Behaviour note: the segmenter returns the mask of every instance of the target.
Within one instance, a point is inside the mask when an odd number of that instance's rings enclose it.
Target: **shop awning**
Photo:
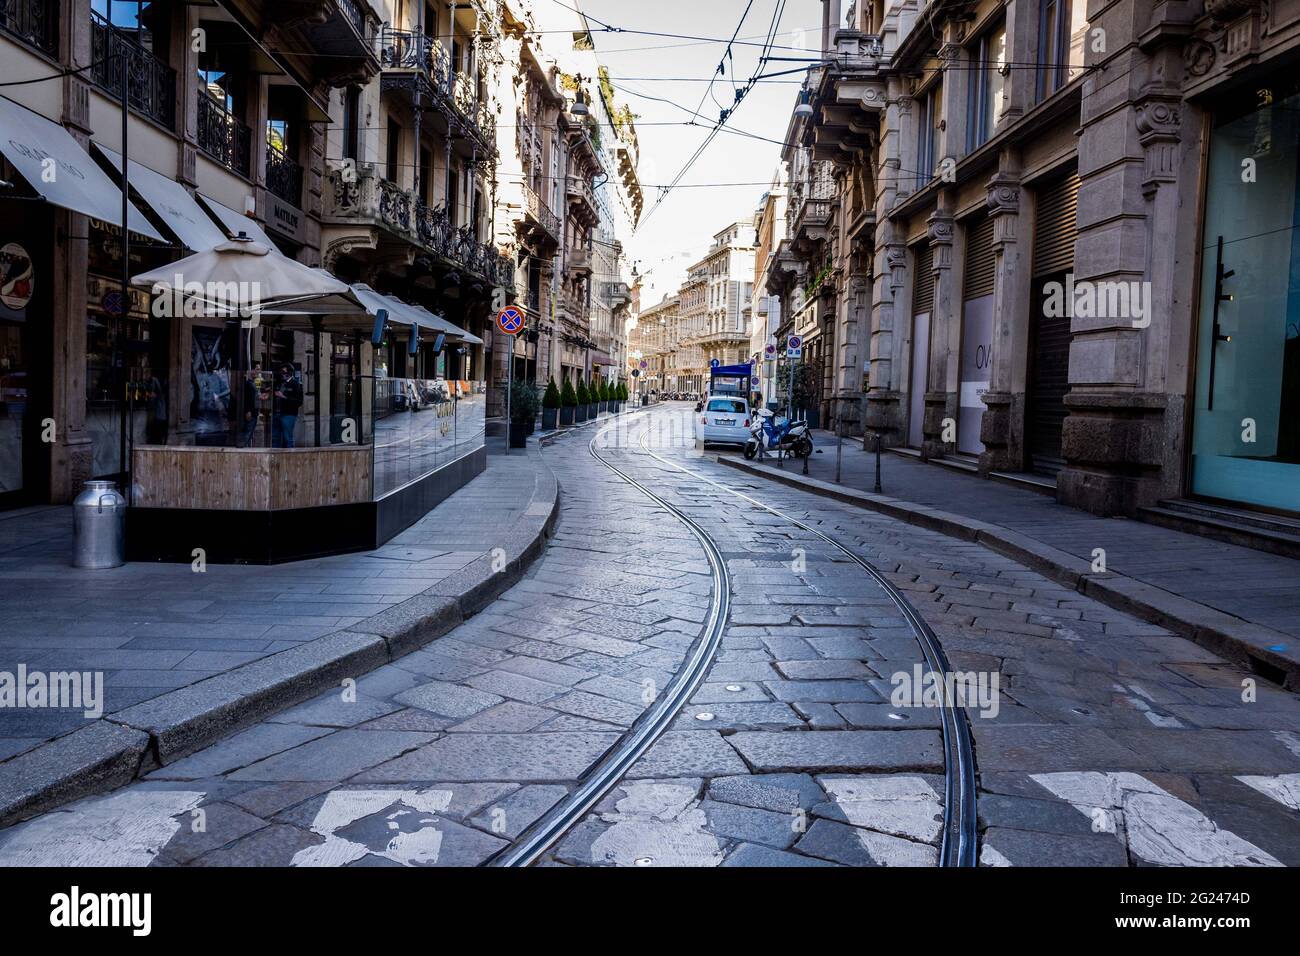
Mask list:
[[[133,160],[129,164],[129,183],[188,249],[196,252],[209,249],[225,241],[227,237],[201,208],[188,191],[177,182]],[[120,154],[96,141],[95,146],[120,174],[122,166]]]
[[[256,221],[199,192],[198,196],[226,230],[232,238],[237,238],[241,232],[251,239],[268,247],[273,254],[281,254],[274,243]]]
[[[117,187],[64,127],[0,95],[0,150],[30,185],[48,202],[110,224],[121,226],[121,192]],[[165,239],[134,206],[128,205],[128,230],[164,243]]]
[[[608,353],[597,351],[591,352],[591,360],[593,365],[607,366],[611,366],[615,364],[612,358]]]
[[[379,293],[364,283],[358,283],[351,286],[352,291],[373,316],[380,309],[387,310],[389,320],[398,324],[417,327],[436,333],[441,333],[452,339],[470,344],[483,344],[483,340],[437,315],[418,305],[404,302],[392,296]]]

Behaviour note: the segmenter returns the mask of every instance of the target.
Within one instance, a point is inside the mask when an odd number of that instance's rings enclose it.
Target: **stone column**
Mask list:
[[[1004,151],[1000,157],[999,170],[990,180],[987,187],[987,202],[994,229],[995,272],[993,349],[990,387],[983,399],[988,411],[982,416],[981,439],[986,448],[980,457],[980,472],[1022,469],[1024,462],[1024,424],[1027,362],[1029,342],[1032,336],[1030,260],[1032,255],[1020,238],[1032,235],[1028,212],[1022,211],[1018,159],[1011,151]]]
[[[1129,47],[1109,61],[1108,72],[1135,77],[1128,100],[1117,105],[1109,86],[1104,94],[1085,85],[1079,153],[1081,181],[1075,263],[1076,282],[1124,283],[1145,300],[1145,313],[1073,315],[1071,322],[1072,337],[1063,453],[1068,463],[1058,478],[1058,500],[1100,514],[1127,514],[1179,491],[1182,465],[1184,406],[1197,276],[1194,269],[1199,202],[1188,201],[1199,179],[1199,124],[1184,124],[1180,91],[1184,67],[1179,47],[1170,44],[1146,54]],[[1109,7],[1099,23],[1112,38],[1136,33],[1145,23],[1135,8]]]
[[[960,337],[960,303],[952,272],[954,232],[954,221],[949,209],[950,201],[945,193],[940,193],[938,209],[927,219],[929,241],[933,251],[933,270],[935,285],[934,302],[931,315],[931,350],[929,360],[928,390],[925,395],[922,456],[927,459],[952,454],[956,448],[956,425],[958,413],[957,381]],[[946,433],[951,434],[952,441],[944,441]]]
[[[86,216],[58,208],[50,209],[53,283],[51,325],[52,366],[48,371],[32,370],[36,374],[52,374],[51,415],[54,421],[54,440],[49,443],[49,503],[68,503],[80,492],[82,483],[93,475],[93,442],[86,429],[86,308],[89,222]],[[61,5],[60,34],[66,65],[74,69],[88,66],[92,61],[88,4],[67,0]],[[90,88],[84,72],[63,77],[61,122],[84,149],[90,150],[89,104]]]

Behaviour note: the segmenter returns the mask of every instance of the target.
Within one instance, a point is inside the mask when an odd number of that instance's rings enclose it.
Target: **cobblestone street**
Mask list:
[[[706,548],[680,519],[601,463],[594,451],[698,524],[724,561],[730,604],[716,659],[660,737],[549,845],[540,862],[551,865],[696,866],[934,865],[939,862],[951,774],[939,706],[898,694],[926,668],[918,638],[890,594],[842,552],[781,515],[819,530],[873,565],[932,628],[954,670],[984,677],[963,702],[974,742],[979,862],[984,865],[1295,865],[1300,863],[1300,704],[1293,695],[1256,679],[1253,701],[1242,700],[1248,674],[1189,641],[1100,604],[986,549],[734,471],[695,453],[684,408],[670,405],[564,435],[540,453],[560,483],[561,514],[555,536],[526,577],[476,615],[425,647],[158,769],[123,790],[71,804],[0,832],[0,864],[363,866],[405,864],[472,865],[497,860],[553,808],[563,808],[601,757],[618,748],[672,681],[706,630],[715,596]]]

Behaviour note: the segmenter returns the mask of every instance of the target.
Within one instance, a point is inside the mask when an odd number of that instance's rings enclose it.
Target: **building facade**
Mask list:
[[[1300,345],[1296,275],[1297,59],[1300,55],[1300,4],[1239,0],[1164,2],[878,0],[841,6],[826,3],[825,65],[810,72],[791,126],[791,207],[801,169],[827,162],[833,181],[828,237],[803,249],[795,213],[790,275],[768,283],[787,303],[814,298],[834,335],[824,380],[846,400],[862,367],[867,371],[867,427],[893,445],[1053,487],[1059,500],[1102,514],[1133,514],[1176,499],[1288,513],[1300,511],[1300,447],[1294,439]]]

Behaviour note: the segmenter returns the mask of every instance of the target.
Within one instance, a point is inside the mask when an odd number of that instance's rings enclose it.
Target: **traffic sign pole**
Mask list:
[[[515,337],[523,331],[525,324],[525,317],[523,312],[515,306],[507,306],[498,313],[496,321],[497,327],[507,338],[509,345],[506,363],[506,419],[507,429],[505,455],[510,454],[512,420],[511,415],[511,395],[513,383],[513,348]]]

